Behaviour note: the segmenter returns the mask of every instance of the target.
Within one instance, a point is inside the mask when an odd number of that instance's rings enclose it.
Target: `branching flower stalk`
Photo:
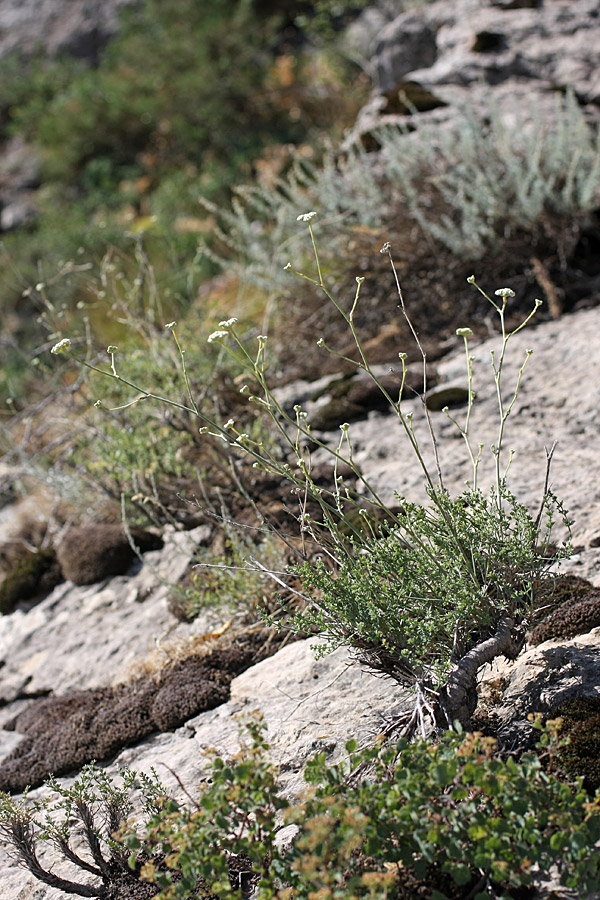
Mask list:
[[[350,313],[346,313],[324,283],[316,240],[311,220],[316,216],[316,211],[299,216],[297,220],[307,223],[313,248],[318,277],[315,279],[292,268],[291,262],[284,267],[299,277],[320,288],[348,325],[360,357],[360,363],[333,351],[322,340],[317,343],[329,352],[341,359],[351,363],[358,369],[366,372],[372,379],[398,417],[422,469],[427,483],[433,491],[435,486],[423,457],[417,440],[410,423],[406,418],[401,408],[401,402],[406,376],[406,354],[399,354],[402,367],[402,374],[398,400],[393,399],[374,373],[367,359],[354,323],[354,314],[358,303],[360,291],[364,278],[356,277],[357,287]],[[426,371],[426,358],[420,343],[405,310],[397,273],[391,255],[391,245],[386,242],[380,252],[388,255],[394,272],[402,308],[417,343],[424,358],[424,388],[426,393],[427,380]],[[434,434],[431,429],[440,487],[443,487]]]
[[[507,332],[505,315],[508,300],[516,296],[511,288],[502,288],[495,291],[495,296],[502,298],[500,303],[493,300],[476,282],[473,275],[466,280],[475,286],[482,295],[494,308],[498,314],[500,321],[502,341],[498,358],[492,349],[490,353],[499,411],[499,424],[497,442],[491,447],[495,460],[495,484],[497,503],[502,504],[501,489],[506,480],[513,456],[512,450],[503,473],[501,470],[501,456],[503,447],[505,427],[518,396],[525,368],[533,352],[530,348],[526,350],[526,357],[519,370],[514,390],[509,402],[505,403],[502,393],[502,374],[508,342],[529,323],[543,302],[536,298],[532,310],[514,330]],[[469,381],[469,403],[466,422],[464,430],[459,428],[467,444],[474,467],[474,487],[476,487],[477,466],[481,455],[481,449],[475,461],[468,438],[469,420],[473,402],[472,387],[472,359],[468,353],[468,334],[464,333]],[[466,332],[466,329],[460,329],[457,333]]]
[[[203,423],[199,431],[220,440],[233,449],[242,450],[253,458],[255,466],[290,483],[298,490],[308,489],[321,508],[325,527],[330,531],[338,552],[346,552],[346,542],[339,537],[338,521],[341,517],[356,536],[361,536],[355,524],[344,518],[340,506],[340,491],[338,482],[333,492],[317,487],[312,480],[304,459],[300,441],[304,438],[333,454],[337,462],[349,463],[357,477],[362,481],[373,505],[385,510],[386,506],[352,461],[351,447],[348,460],[315,437],[306,423],[306,413],[297,407],[294,420],[288,415],[269,388],[265,373],[265,356],[266,336],[258,335],[258,349],[255,357],[251,356],[234,328],[238,319],[230,318],[219,323],[219,329],[208,336],[208,343],[217,342],[257,383],[264,396],[253,393],[246,384],[239,390],[252,403],[259,405],[267,412],[279,435],[292,450],[302,476],[295,474],[290,466],[276,457],[263,442],[253,440],[247,433],[239,431],[231,418],[223,426],[200,410],[194,399],[185,363],[185,353],[175,331],[175,321],[166,325],[173,337],[180,356],[185,387],[189,400],[189,405],[155,393],[122,376],[117,370],[116,355],[118,348],[112,344],[106,349],[110,359],[110,371],[71,354],[72,342],[66,337],[51,348],[54,355],[69,355],[78,364],[135,391],[138,396],[122,405],[106,408],[110,413],[129,408],[145,400],[153,400],[179,409],[198,419]],[[308,518],[302,526],[314,536],[312,529],[314,523]],[[99,400],[94,404],[97,408],[105,409],[103,401]],[[348,435],[343,435],[345,446],[350,447]],[[350,492],[346,489],[348,502],[353,502]],[[225,342],[233,338],[234,348]],[[295,430],[295,436],[290,438],[290,428]]]
[[[239,392],[271,421],[276,439],[274,443],[249,435],[231,419],[221,425],[203,411],[194,398],[181,345],[171,322],[168,326],[178,350],[188,402],[179,403],[142,388],[118,374],[113,347],[109,347],[110,371],[80,360],[83,365],[138,392],[128,406],[149,398],[172,405],[201,421],[201,431],[250,456],[254,466],[288,483],[300,500],[300,530],[313,538],[321,552],[289,572],[300,577],[307,611],[298,613],[292,626],[303,632],[318,631],[328,648],[350,644],[361,662],[415,689],[416,711],[407,728],[418,726],[423,734],[427,717],[435,728],[443,721],[468,723],[479,665],[499,655],[514,655],[520,648],[531,613],[534,589],[555,562],[538,550],[542,530],[546,547],[557,510],[569,524],[562,506],[548,490],[547,476],[541,510],[535,520],[508,490],[507,477],[513,453],[501,468],[506,424],[517,399],[531,351],[527,351],[510,398],[505,402],[502,382],[507,344],[532,319],[540,301],[518,327],[508,332],[505,320],[507,302],[514,294],[508,287],[497,291],[498,303],[475,285],[500,316],[502,344],[499,353],[491,353],[500,425],[493,450],[496,480],[489,498],[478,487],[478,470],[484,446],[474,447],[470,433],[474,400],[472,355],[469,346],[470,329],[458,329],[458,336],[463,338],[467,368],[468,400],[464,425],[445,411],[463,437],[472,471],[472,484],[454,499],[444,487],[433,426],[427,407],[427,359],[408,315],[389,243],[381,249],[390,259],[401,309],[421,353],[423,364],[423,404],[434,453],[437,478],[428,469],[411,412],[401,405],[407,374],[406,353],[399,353],[402,371],[398,396],[392,396],[369,365],[354,320],[364,279],[359,277],[349,313],[345,312],[325,283],[310,212],[297,218],[308,226],[318,277],[295,273],[325,294],[348,326],[359,355],[354,361],[319,340],[318,345],[371,377],[397,417],[423,473],[429,504],[412,503],[400,496],[401,511],[391,511],[355,464],[348,423],[341,423],[339,439],[332,445],[315,436],[300,404],[287,411],[269,385],[266,356],[267,336],[257,335],[258,347],[253,353],[236,329],[237,318],[222,320],[207,342],[217,343],[249,379]],[[327,452],[333,462],[333,487],[323,488],[314,481],[308,444]],[[345,484],[338,471],[342,462],[350,467],[364,493]],[[250,564],[282,585],[284,573],[271,573],[252,559]],[[379,522],[364,508],[364,497],[384,516]],[[53,348],[54,353],[68,352],[71,342],[66,338]],[[321,522],[310,511],[309,500],[318,505]],[[334,562],[334,572],[322,562],[326,555]],[[568,545],[558,555],[568,555]]]
[[[298,221],[305,222],[308,226],[314,253],[318,280],[298,271],[294,271],[289,263],[285,268],[321,289],[343,318],[350,330],[360,358],[360,363],[341,355],[327,347],[322,340],[317,343],[334,355],[348,362],[369,375],[397,416],[423,472],[428,488],[428,492],[450,528],[454,530],[454,523],[447,516],[445,506],[437,502],[438,490],[444,492],[443,479],[439,459],[436,438],[426,401],[427,393],[427,360],[425,352],[406,309],[399,279],[392,255],[390,242],[385,242],[380,252],[388,256],[394,277],[401,310],[420,352],[423,366],[423,403],[434,455],[437,477],[437,488],[422,454],[418,439],[414,430],[411,412],[405,414],[402,409],[402,399],[406,376],[406,353],[399,353],[402,369],[402,375],[398,398],[394,400],[373,371],[365,355],[361,340],[354,323],[354,314],[358,303],[360,291],[364,278],[356,277],[357,287],[354,300],[349,314],[346,313],[324,283],[312,221],[317,213],[311,212],[298,217]],[[477,575],[472,566],[471,561],[465,553],[459,535],[455,532],[456,547],[464,559],[469,576],[478,585]],[[413,540],[418,539],[404,521],[398,524]]]

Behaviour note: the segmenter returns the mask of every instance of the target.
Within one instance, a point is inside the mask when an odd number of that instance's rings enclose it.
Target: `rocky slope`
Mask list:
[[[165,661],[200,652],[206,660],[232,628],[229,611],[213,610],[189,624],[175,620],[167,608],[170,586],[183,575],[193,549],[208,539],[201,527],[189,533],[165,532],[165,547],[150,551],[125,574],[83,587],[66,581],[30,609],[20,609],[0,619],[0,773],[52,699],[70,692],[103,691],[132,677],[153,680]],[[597,70],[600,22],[598,2],[486,2],[479,0],[440,1],[388,24],[375,41],[362,43],[375,75],[376,90],[352,137],[361,139],[382,115],[398,116],[385,107],[403,82],[413,81],[438,94],[447,105],[420,115],[444,121],[459,102],[497,102],[509,113],[526,96],[539,96],[541,109],[556,89],[572,88],[593,117],[600,97]],[[226,681],[213,679],[208,662],[194,684],[219,683],[218,704],[194,706],[194,696],[175,725],[155,717],[139,742],[127,731],[120,750],[110,752],[110,771],[126,764],[147,771],[154,766],[175,791],[179,788],[163,762],[190,788],[200,780],[205,763],[203,751],[213,746],[226,755],[237,747],[238,714],[257,709],[263,711],[274,758],[282,764],[284,789],[293,795],[300,789],[302,764],[318,749],[338,758],[348,737],[364,743],[385,728],[411,701],[397,686],[361,670],[343,649],[316,662],[309,640],[286,645],[268,659],[230,671]],[[563,569],[600,585],[600,310],[593,307],[526,330],[515,338],[506,363],[506,385],[510,391],[527,348],[533,349],[507,430],[507,446],[515,449],[510,485],[519,498],[536,510],[544,486],[545,449],[557,441],[550,481],[572,516],[575,554]],[[496,663],[484,676],[485,685],[496,684],[495,708],[508,737],[525,728],[528,712],[547,712],[578,692],[600,698],[600,627],[567,639],[554,638],[527,649],[513,664]],[[374,410],[352,426],[355,459],[378,491],[392,502],[395,491],[412,499],[422,499],[422,475],[405,445],[395,417]],[[496,399],[489,364],[490,350],[498,347],[497,336],[473,346],[476,399],[472,435],[487,449],[497,434]],[[446,485],[453,492],[470,476],[461,437],[442,411],[432,413]],[[38,883],[0,848],[0,897],[4,900],[56,900],[65,895]],[[457,348],[436,366],[441,386],[465,385],[464,352]],[[419,400],[407,400],[406,409],[413,408],[416,433],[427,447],[427,436]],[[289,399],[310,395],[310,385],[287,385]],[[484,452],[481,485],[491,483],[491,455]],[[140,706],[128,702],[123,718],[139,715]],[[486,284],[485,273],[475,273],[486,290],[506,286]],[[397,367],[397,357],[381,368],[387,375]],[[590,282],[587,300],[596,301],[594,284]],[[260,658],[261,648],[253,644],[254,658]],[[145,681],[145,695],[157,698]],[[460,419],[465,406],[452,410]]]
[[[3,706],[1,720],[5,726],[30,703],[45,702],[29,698],[109,685],[124,678],[131,663],[148,657],[169,637],[172,654],[225,625],[225,614],[195,620],[192,624],[176,623],[166,610],[167,587],[155,577],[174,579],[185,569],[188,553],[184,544],[202,541],[202,528],[192,533],[167,536],[167,547],[146,554],[144,567],[96,585],[77,587],[67,581],[29,612],[18,611],[0,620]],[[318,749],[337,757],[351,735],[363,743],[383,729],[410,701],[396,686],[361,670],[342,649],[316,663],[308,640],[290,645],[232,680],[228,702],[192,717],[175,730],[159,731],[117,754],[109,769],[127,764],[147,771],[156,766],[168,783],[171,777],[161,764],[172,768],[187,786],[199,782],[204,764],[202,750],[215,745],[223,754],[235,750],[238,733],[237,714],[257,709],[264,713],[275,760],[285,764],[283,781],[287,791],[297,792],[303,762]],[[510,446],[516,448],[513,488],[527,502],[536,503],[542,488],[546,445],[559,438],[552,480],[556,493],[565,498],[575,521],[573,538],[579,549],[566,567],[600,585],[600,525],[596,485],[600,474],[597,449],[600,432],[597,386],[600,382],[600,310],[588,310],[539,327],[517,337],[507,373],[513,376],[525,344],[535,350],[510,427]],[[495,664],[485,678],[492,681],[502,677],[503,690],[498,712],[512,735],[533,711],[549,711],[576,692],[600,698],[600,627],[574,638],[544,642],[510,665]],[[403,451],[395,419],[375,412],[355,426],[357,458],[382,491],[418,492],[421,481],[413,461]],[[50,888],[35,886],[32,878],[3,857],[0,895],[8,900],[58,897]],[[460,442],[438,412],[440,448],[450,490],[469,473],[459,461],[464,456]],[[478,398],[473,428],[486,444],[492,439],[495,401],[490,380],[477,379]],[[463,367],[462,353],[456,352],[439,368],[453,382]],[[2,730],[0,736],[5,754],[15,749],[22,736],[17,730]],[[476,373],[486,370],[491,341],[476,348]]]

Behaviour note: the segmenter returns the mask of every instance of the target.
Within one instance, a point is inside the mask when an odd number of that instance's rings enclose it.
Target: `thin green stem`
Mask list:
[[[193,398],[191,387],[187,371],[185,360],[185,351],[181,346],[176,334],[174,328],[171,328],[171,332],[177,348],[180,357],[182,368],[183,376],[188,396],[192,407],[198,416],[199,411],[196,403]]]
[[[324,284],[321,269],[318,251],[313,229],[311,222],[309,220],[308,226],[311,237],[319,279],[318,283],[321,287]]]

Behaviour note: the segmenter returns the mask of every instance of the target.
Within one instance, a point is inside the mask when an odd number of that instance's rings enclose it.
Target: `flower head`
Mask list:
[[[216,341],[219,341],[224,338],[229,336],[228,331],[222,330],[217,330],[209,335],[207,339],[207,343],[212,343]]]
[[[460,328],[456,329],[456,335],[460,337],[467,337],[473,335],[473,331],[470,328],[466,327],[462,327],[464,328]]]
[[[176,321],[171,321],[173,322],[166,323],[164,327],[168,329],[173,329],[176,324]]]
[[[71,348],[71,340],[65,337],[52,347],[51,353],[56,355],[68,353]]]
[[[466,279],[469,284],[474,284],[475,282],[475,276],[473,275],[469,276]]]
[[[284,271],[288,271],[292,269],[292,265],[291,262],[288,262],[283,268]]]
[[[510,288],[502,288],[495,291],[495,295],[504,298],[514,298],[516,295],[514,291]]]
[[[109,345],[106,352],[109,354],[113,354],[117,352],[118,351],[118,347],[114,345]]]
[[[297,221],[308,223],[317,215],[317,211],[312,211],[307,213],[299,215],[297,218]]]

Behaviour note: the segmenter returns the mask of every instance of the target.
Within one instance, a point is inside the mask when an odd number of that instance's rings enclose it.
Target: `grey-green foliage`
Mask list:
[[[527,107],[509,123],[494,109],[488,126],[484,126],[472,113],[466,113],[456,125],[439,129],[427,128],[418,132],[418,156],[407,152],[407,137],[398,127],[388,126],[379,131],[386,179],[404,194],[411,214],[424,230],[454,253],[477,257],[493,238],[500,222],[513,228],[534,226],[547,211],[561,214],[581,212],[593,207],[600,184],[600,131],[590,127],[573,94],[569,94],[557,102],[553,116],[544,118]],[[427,212],[422,200],[423,191],[431,204],[445,208],[440,218]]]
[[[278,180],[273,188],[255,184],[236,187],[230,210],[204,200],[203,204],[216,218],[215,238],[221,246],[219,252],[207,247],[204,252],[222,267],[235,272],[243,281],[267,290],[276,289],[283,293],[289,292],[289,281],[282,269],[290,257],[297,259],[302,252],[302,237],[297,233],[291,237],[299,211],[318,206],[323,212],[329,223],[335,223],[337,234],[332,240],[338,248],[348,227],[355,225],[376,228],[380,226],[386,203],[383,190],[364,151],[355,148],[343,160],[337,158],[333,150],[329,148],[318,167],[307,159],[298,159],[286,177]]]
[[[535,584],[546,574],[554,559],[546,551],[557,501],[551,496],[546,496],[547,528],[540,541],[539,525],[523,505],[503,486],[499,503],[494,491],[488,499],[481,491],[469,489],[454,499],[441,490],[430,491],[431,503],[428,507],[402,501],[403,510],[396,514],[397,524],[356,546],[357,553],[341,559],[335,577],[322,562],[305,563],[298,570],[305,590],[318,601],[295,619],[297,628],[316,628],[326,640],[328,649],[348,643],[363,661],[409,685],[417,682],[435,690],[445,683],[451,665],[458,662],[505,614],[524,624],[531,615]]]
[[[319,209],[321,223],[335,224],[326,247],[322,245],[322,259],[331,260],[343,253],[349,229],[357,227],[383,230],[395,227],[399,216],[418,225],[428,235],[451,252],[475,259],[480,256],[500,229],[535,228],[545,213],[580,214],[593,208],[600,185],[600,131],[588,123],[573,94],[558,99],[552,116],[526,106],[509,121],[494,110],[487,125],[465,110],[450,122],[419,123],[416,132],[396,123],[376,130],[380,151],[372,155],[357,147],[342,155],[329,148],[319,166],[302,159],[272,188],[256,185],[239,188],[230,210],[209,206],[219,222],[216,233],[222,250],[206,252],[240,277],[263,288],[287,292],[280,270],[290,257],[298,260],[298,247],[288,238],[299,210]]]

